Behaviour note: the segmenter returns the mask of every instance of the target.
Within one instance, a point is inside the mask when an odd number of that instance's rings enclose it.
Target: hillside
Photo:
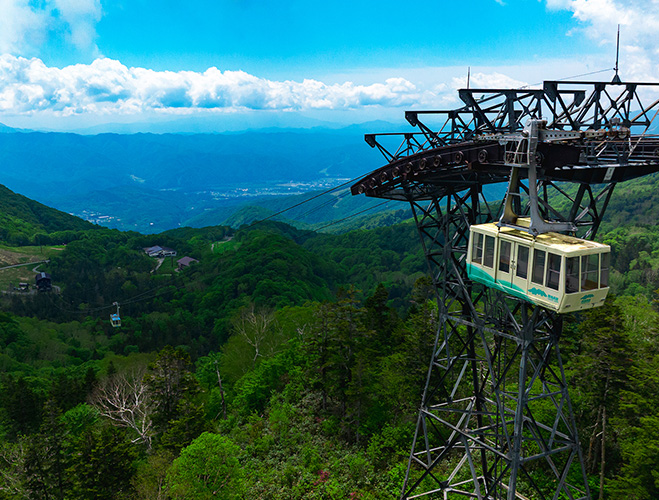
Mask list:
[[[70,230],[66,247],[50,248],[50,262],[39,268],[50,272],[61,293],[0,294],[0,335],[0,499],[69,498],[75,499],[214,498],[274,498],[306,499],[345,498],[375,499],[396,497],[403,480],[418,407],[437,330],[436,307],[415,225],[411,222],[338,234],[322,234],[271,221],[235,229],[229,227],[181,228],[150,235],[99,228]],[[659,273],[659,229],[624,225],[600,236],[613,245],[612,284],[620,295],[611,297],[606,306],[583,314],[566,316],[562,347],[579,432],[585,450],[606,450],[606,463],[598,451],[586,455],[588,476],[595,485],[604,469],[607,498],[624,498],[632,488],[637,498],[656,498],[659,488],[652,479],[657,467],[655,427],[659,419],[659,315],[651,286]],[[80,221],[6,192],[7,203],[19,200],[11,219],[30,228],[43,227],[44,239],[55,239]],[[175,249],[179,255],[160,261],[147,257],[142,248],[158,244]],[[4,249],[15,256],[41,255],[39,247]],[[606,437],[593,424],[605,408],[608,416]],[[199,261],[178,272],[176,260],[185,254]],[[108,315],[116,310],[119,302],[122,327],[112,328]],[[222,482],[216,482],[204,467],[221,472]],[[118,406],[130,404],[130,412],[117,411]],[[648,447],[637,446],[640,435]]]
[[[43,236],[54,233],[68,231],[82,231],[91,229],[95,226],[81,219],[52,208],[16,193],[4,186],[0,185],[0,238],[5,242],[11,244],[27,244],[35,241],[35,236],[39,235]]]
[[[659,172],[619,184],[615,188],[605,215],[602,230],[608,231],[624,225],[655,225],[659,219]]]

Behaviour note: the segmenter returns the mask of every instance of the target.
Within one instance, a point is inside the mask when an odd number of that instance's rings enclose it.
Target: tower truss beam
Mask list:
[[[659,171],[659,137],[649,134],[654,117],[659,113],[658,84],[616,82],[545,82],[541,89],[462,89],[459,94],[465,106],[451,111],[407,111],[406,120],[420,131],[401,134],[367,134],[366,142],[381,151],[389,163],[353,184],[351,193],[409,202],[412,209],[430,273],[437,292],[439,323],[400,499],[424,498],[498,500],[556,499],[585,500],[591,499],[559,346],[563,316],[470,281],[465,270],[470,225],[499,220],[503,206],[496,194],[497,186],[509,183],[512,171],[518,176],[509,205],[516,215],[528,214],[531,204],[543,220],[561,223],[579,237],[594,239],[616,183]],[[543,120],[529,148],[529,135],[523,127],[530,120]],[[528,164],[536,167],[530,176]]]

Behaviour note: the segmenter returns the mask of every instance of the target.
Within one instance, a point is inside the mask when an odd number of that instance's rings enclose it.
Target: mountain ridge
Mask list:
[[[47,234],[70,231],[81,231],[93,229],[97,226],[77,217],[47,206],[20,194],[15,193],[4,185],[0,185],[0,238],[11,244],[27,244],[33,242],[38,238]]]
[[[223,205],[226,198],[276,193],[283,194],[325,189],[375,168],[380,162],[358,133],[333,131],[307,132],[276,131],[270,132],[231,134],[159,135],[151,134],[82,136],[77,134],[32,132],[0,134],[0,179],[9,189],[68,213],[82,214],[85,210],[124,219],[126,229],[151,230],[150,223],[160,215],[159,208],[147,215],[150,205],[139,201],[158,192],[170,191],[179,197],[175,202],[168,201],[171,210],[178,210],[172,228],[192,217],[186,210],[191,206],[198,211]],[[109,200],[117,193],[112,203],[130,208],[121,193],[127,189],[135,193],[135,220],[127,220],[130,210],[119,214],[107,212],[108,203],[96,203],[94,193],[104,191],[103,198]],[[149,219],[147,226],[138,222],[142,219]],[[168,229],[161,225],[158,230]]]

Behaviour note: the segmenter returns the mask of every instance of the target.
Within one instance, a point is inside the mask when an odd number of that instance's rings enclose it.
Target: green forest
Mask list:
[[[437,326],[437,306],[414,222],[326,235],[276,222],[231,227],[181,228],[150,236],[94,226],[2,189],[1,193],[0,268],[30,254],[52,278],[58,292],[19,293],[6,283],[0,296],[0,499],[395,499],[400,493]],[[612,291],[604,307],[566,317],[561,343],[581,442],[594,497],[633,500],[659,499],[659,227],[648,220],[642,202],[623,220],[608,218],[597,239],[612,246]],[[654,191],[628,182],[610,203],[613,214],[633,189],[635,199],[654,196]],[[177,255],[158,262],[142,250],[155,244],[177,250]],[[186,255],[199,261],[179,271],[176,260]],[[119,303],[122,327],[114,329],[109,320]]]

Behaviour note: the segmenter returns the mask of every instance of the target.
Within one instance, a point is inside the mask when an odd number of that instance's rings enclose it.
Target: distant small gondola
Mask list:
[[[121,327],[121,319],[119,314],[119,310],[120,306],[117,302],[114,302],[113,305],[116,305],[117,309],[116,313],[114,313],[110,314],[110,318],[112,327]]]
[[[114,314],[110,314],[111,323],[113,327],[120,327],[121,325],[121,320],[119,315],[112,313]]]
[[[470,279],[551,310],[561,313],[573,312],[603,305],[609,290],[609,273],[610,247],[604,244],[552,232],[533,236],[519,229],[498,226],[494,223],[471,226],[467,262],[467,271]]]

